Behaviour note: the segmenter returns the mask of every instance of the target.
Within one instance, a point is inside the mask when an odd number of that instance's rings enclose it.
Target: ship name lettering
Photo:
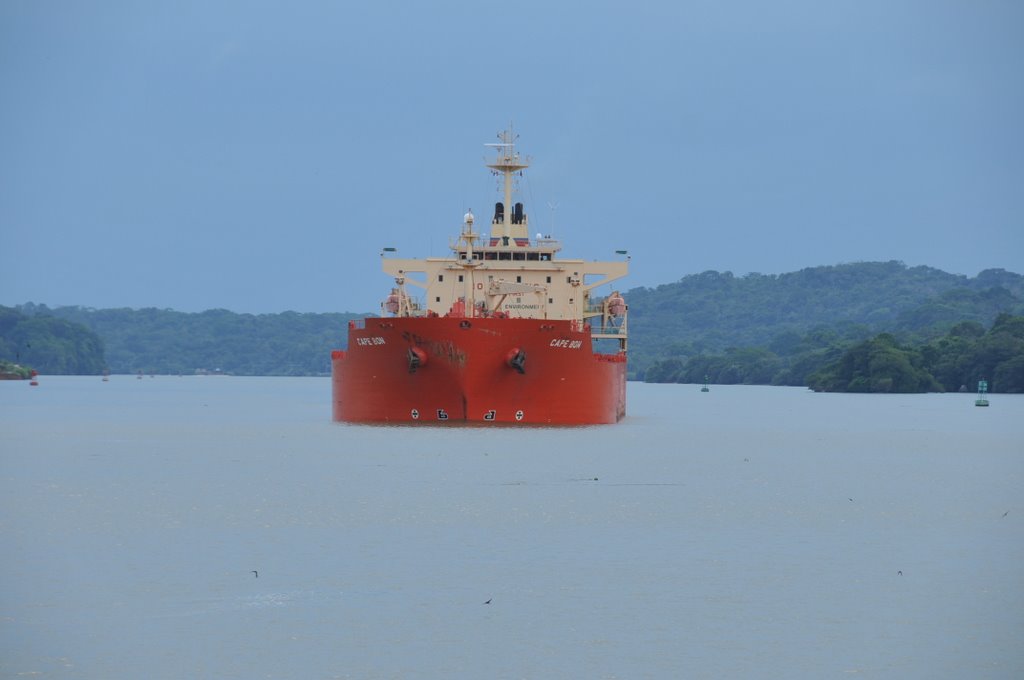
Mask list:
[[[556,338],[551,340],[550,345],[552,347],[558,348],[577,349],[581,348],[583,343],[581,340],[560,339]]]
[[[357,344],[361,346],[375,346],[387,344],[384,338],[380,336],[374,336],[372,337],[364,337],[356,338]]]

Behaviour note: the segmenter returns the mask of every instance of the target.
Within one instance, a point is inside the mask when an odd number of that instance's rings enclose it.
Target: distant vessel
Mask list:
[[[593,262],[557,257],[562,244],[549,236],[530,238],[529,221],[522,202],[512,203],[514,181],[530,164],[515,150],[515,136],[507,129],[492,146],[498,155],[486,165],[503,180],[504,200],[496,203],[488,237],[477,232],[472,210],[465,214],[460,232],[447,257],[412,259],[394,258],[395,248],[382,251],[383,270],[394,278],[394,286],[382,305],[382,316],[348,323],[348,349],[332,351],[333,418],[337,421],[373,423],[433,423],[592,424],[615,423],[625,416],[628,306],[617,290],[600,299],[591,296],[594,290],[628,274],[628,258],[623,250],[619,261]],[[423,298],[410,294],[409,285],[421,289]]]

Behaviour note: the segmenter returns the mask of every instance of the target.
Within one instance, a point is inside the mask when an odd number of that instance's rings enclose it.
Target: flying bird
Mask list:
[[[254,570],[252,570],[252,573],[256,576],[254,577],[258,578],[258,571]]]
[[[491,604],[493,598],[492,598],[490,599],[489,599],[485,602],[483,604],[487,605]]]

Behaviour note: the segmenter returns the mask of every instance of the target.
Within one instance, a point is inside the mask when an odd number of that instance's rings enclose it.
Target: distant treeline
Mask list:
[[[0,359],[3,363],[3,373],[23,375],[31,368],[51,374],[73,374],[82,375],[99,374],[105,367],[103,342],[97,334],[79,324],[49,315],[24,314],[17,309],[0,306]]]
[[[1024,316],[1000,314],[988,331],[976,321],[961,322],[940,338],[920,344],[902,344],[890,333],[881,333],[869,339],[856,341],[821,332],[809,334],[781,355],[765,348],[730,349],[720,354],[699,354],[685,360],[671,359],[658,362],[647,371],[647,382],[668,382],[734,384],[806,385],[818,391],[902,393],[975,390],[980,379],[988,380],[992,392],[1024,393]]]
[[[629,378],[660,382],[701,382],[706,374],[715,383],[809,385],[817,389],[870,390],[903,390],[911,383],[905,371],[895,371],[891,382],[869,366],[900,365],[893,353],[901,354],[912,368],[922,368],[935,382],[919,374],[915,389],[956,389],[975,380],[974,366],[998,389],[1009,391],[1019,347],[1008,340],[1016,326],[999,315],[1024,316],[1024,276],[994,268],[971,278],[926,267],[909,267],[899,262],[869,262],[810,268],[780,275],[703,272],[653,289],[639,288],[628,291],[630,338]],[[97,309],[29,304],[5,310],[0,325],[0,359],[33,366],[44,373],[138,372],[182,374],[217,370],[238,375],[322,375],[330,373],[330,349],[345,348],[347,322],[363,314],[238,314],[225,310],[185,313],[164,309]],[[846,374],[845,366],[860,366],[865,356],[869,370]],[[955,371],[946,366],[957,355]],[[852,351],[844,365],[834,364]]]
[[[32,357],[33,366],[43,373],[99,373],[105,366],[113,373],[193,374],[199,371],[215,371],[237,375],[325,375],[330,373],[330,351],[345,345],[348,320],[364,316],[355,314],[322,314],[287,312],[276,314],[239,314],[225,310],[211,310],[200,313],[186,313],[162,309],[94,309],[79,307],[49,308],[43,305],[26,304],[14,310],[30,318],[79,327],[93,337],[102,337],[105,348],[105,364],[101,355],[98,361],[70,370],[59,364]]]
[[[791,355],[805,344],[812,348],[826,348],[837,340],[863,340],[886,331],[905,343],[925,341],[940,337],[961,321],[975,321],[989,328],[999,313],[1024,314],[1024,276],[999,269],[989,269],[970,279],[925,266],[909,267],[900,262],[866,262],[809,268],[781,275],[749,274],[741,277],[712,271],[687,276],[675,283],[628,291],[630,335],[630,378],[642,380],[656,363],[671,359],[685,361],[696,355],[746,351],[738,348],[760,348],[781,356]]]

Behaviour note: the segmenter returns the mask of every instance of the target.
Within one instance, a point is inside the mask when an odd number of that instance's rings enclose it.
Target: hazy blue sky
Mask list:
[[[511,119],[534,163],[522,188],[533,231],[551,232],[565,241],[564,255],[604,260],[625,247],[634,259],[624,288],[659,285],[707,269],[780,273],[823,264],[896,259],[972,276],[989,267],[1024,272],[1024,3],[1015,0],[542,1],[332,2],[67,2],[7,0],[0,7],[0,303],[173,308],[190,312],[217,307],[248,312],[374,310],[392,282],[379,271],[380,247],[397,246],[402,256],[442,255],[468,206],[485,218],[498,198],[497,184],[482,165],[484,146]]]

